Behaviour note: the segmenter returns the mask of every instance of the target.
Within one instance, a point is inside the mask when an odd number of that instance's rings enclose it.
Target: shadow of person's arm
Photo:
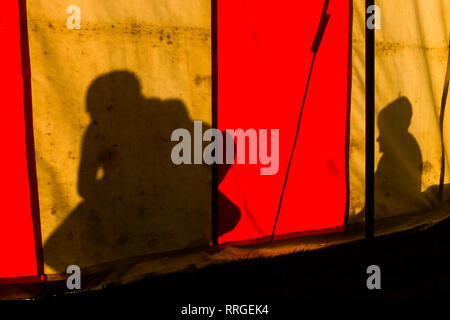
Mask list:
[[[98,187],[97,172],[102,166],[99,155],[100,146],[98,144],[98,139],[96,139],[96,130],[93,124],[91,124],[86,131],[83,139],[81,157],[79,169],[78,182],[78,189],[79,195],[85,199],[85,200],[90,197],[92,198],[94,194]]]

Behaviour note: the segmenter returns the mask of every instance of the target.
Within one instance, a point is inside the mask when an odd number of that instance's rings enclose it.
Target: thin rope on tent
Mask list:
[[[276,216],[271,237],[272,242],[274,235],[279,218],[282,202],[285,190],[292,161],[299,134],[302,116],[309,86],[314,64],[317,53],[330,17],[327,11],[329,3],[329,0],[325,0],[320,22],[318,30],[312,46],[311,50],[314,54],[311,64],[307,82],[302,103],[298,120],[295,138],[288,165],[283,186],[278,207]]]

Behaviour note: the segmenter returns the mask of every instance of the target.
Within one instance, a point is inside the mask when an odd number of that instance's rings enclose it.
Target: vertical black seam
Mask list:
[[[352,52],[353,18],[353,0],[349,0],[349,26],[348,51],[348,60],[347,83],[347,101],[346,130],[345,153],[345,168],[346,190],[346,203],[344,217],[344,226],[347,226],[349,217],[350,203],[350,176],[349,161],[350,153],[349,155],[350,137],[351,110],[352,76]]]
[[[211,40],[212,82],[212,127],[216,129],[218,128],[218,83],[217,46],[217,0],[211,0]],[[214,163],[212,166],[212,242],[214,246],[218,244],[218,196],[218,164]]]
[[[443,192],[445,172],[445,147],[443,130],[444,128],[444,119],[446,103],[448,95],[449,84],[450,78],[450,43],[449,46],[448,59],[446,73],[444,84],[440,113],[440,122],[441,148],[441,168],[439,184],[438,195],[440,201],[444,200],[443,199]]]
[[[374,0],[366,0],[365,15],[365,31],[366,40],[365,38],[366,80],[366,143],[366,159],[365,174],[366,178],[365,185],[365,233],[366,239],[372,239],[374,236],[374,184],[374,164],[375,128],[375,32],[374,28],[369,28],[367,22],[373,13],[368,13],[368,7],[374,5]]]
[[[31,205],[34,234],[37,269],[38,277],[44,274],[43,254],[41,230],[40,215],[36,166],[34,136],[33,124],[32,103],[31,80],[31,72],[28,37],[26,0],[19,0],[20,34],[22,70],[24,102],[24,115],[26,135],[26,143],[27,163]]]

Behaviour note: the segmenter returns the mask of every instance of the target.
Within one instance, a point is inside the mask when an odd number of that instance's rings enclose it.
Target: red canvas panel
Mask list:
[[[0,119],[0,146],[1,150],[0,167],[0,278],[37,275],[35,244],[31,209],[27,162],[24,109],[23,84],[21,58],[19,12],[19,6],[17,0],[2,1],[2,8],[0,12],[0,37],[2,44],[0,60],[0,69],[2,73],[0,79],[1,114]]]
[[[280,170],[274,175],[260,175],[261,164],[233,164],[218,188],[239,210],[239,216],[234,225],[219,229],[229,231],[219,237],[219,243],[252,239],[271,235],[274,224],[282,188],[296,131],[298,119],[313,56],[311,49],[321,18],[324,1],[309,1],[287,0],[274,2],[253,0],[218,1],[218,106],[218,128],[223,131],[227,129],[279,129],[280,140],[279,147]],[[314,64],[297,144],[292,163],[275,235],[338,227],[344,224],[347,196],[346,165],[346,152],[348,107],[349,33],[349,0],[331,0],[328,7],[329,21]],[[230,220],[230,205],[222,206],[219,200],[219,223]]]

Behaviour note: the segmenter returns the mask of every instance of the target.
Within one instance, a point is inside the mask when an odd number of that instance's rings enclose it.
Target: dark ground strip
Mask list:
[[[151,310],[165,310],[168,320],[178,315],[181,307],[188,304],[222,306],[235,303],[246,304],[262,303],[271,305],[274,311],[280,304],[293,310],[309,300],[322,301],[332,300],[337,301],[395,299],[441,299],[449,301],[450,293],[450,220],[448,219],[431,228],[423,231],[410,231],[377,238],[371,243],[361,241],[308,252],[301,252],[274,258],[265,258],[248,260],[208,267],[200,270],[165,275],[123,286],[108,287],[101,291],[70,294],[39,299],[38,303],[57,305],[67,303],[74,307],[92,303],[103,303],[111,308],[128,303],[139,304]],[[370,291],[366,287],[366,267],[373,264],[381,267],[381,290]]]

